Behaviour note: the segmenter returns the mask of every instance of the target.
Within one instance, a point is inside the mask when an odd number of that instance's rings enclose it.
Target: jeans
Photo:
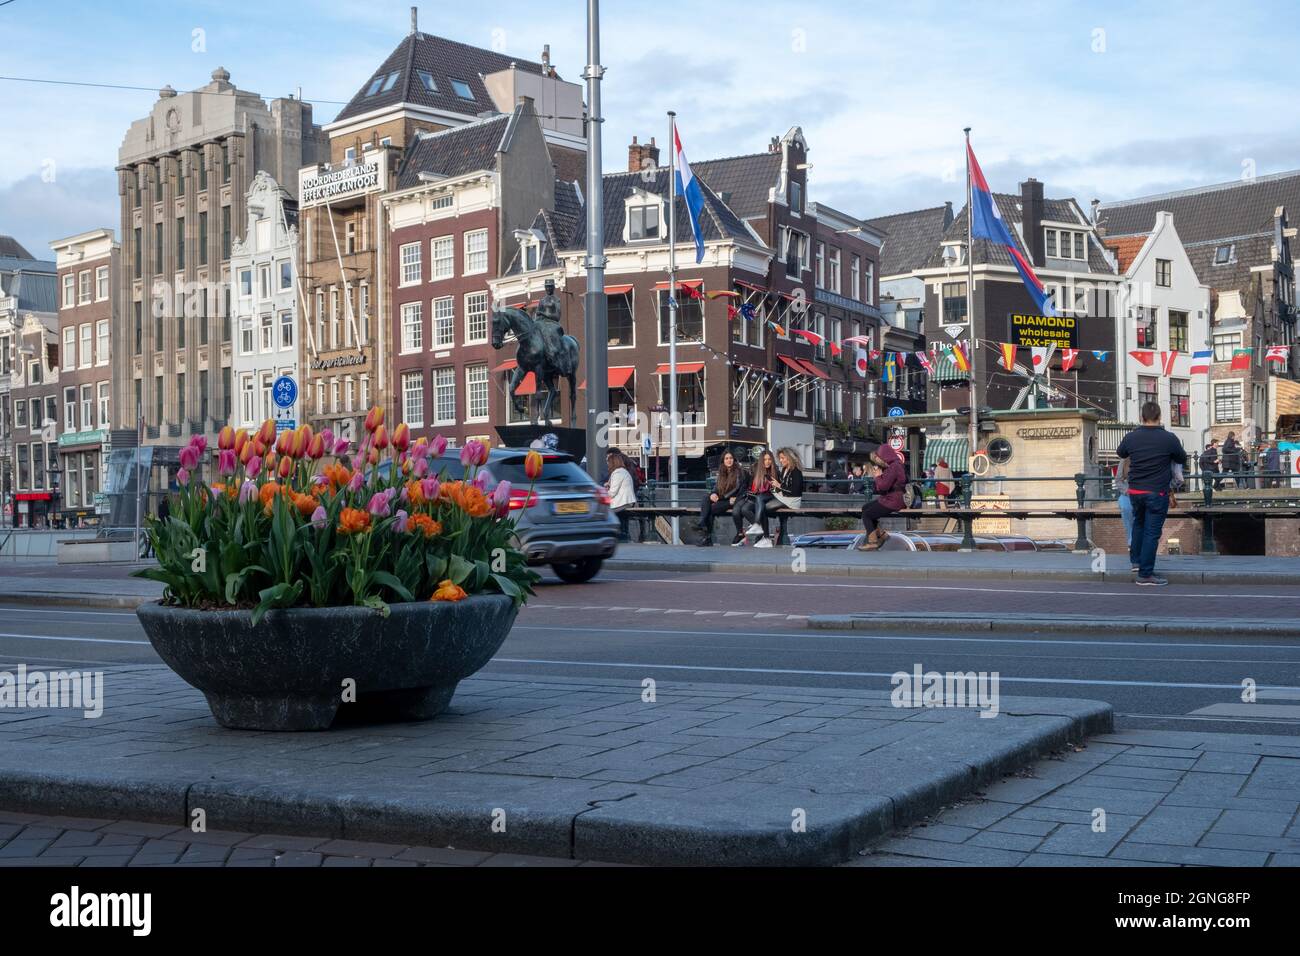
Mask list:
[[[1132,502],[1128,494],[1124,493],[1119,496],[1118,501],[1119,509],[1125,530],[1126,542],[1131,548],[1133,539],[1133,533],[1134,519]]]
[[[878,499],[874,499],[863,506],[861,516],[864,529],[869,533],[876,531],[879,519],[895,513],[895,510],[883,505]]]
[[[1130,562],[1139,568],[1139,579],[1152,576],[1159,544],[1169,505],[1168,494],[1147,493],[1130,495],[1133,517],[1133,527],[1130,544]]]
[[[717,515],[726,514],[732,510],[732,505],[726,497],[721,497],[716,501],[712,501],[709,495],[705,495],[701,502],[699,524],[706,529],[706,533],[712,533],[714,521]]]
[[[733,518],[737,536],[742,535],[748,522],[757,522],[761,529],[762,534],[766,537],[768,533],[768,517],[773,513],[781,509],[783,505],[771,495],[764,493],[756,497],[747,497],[738,499],[733,513]]]

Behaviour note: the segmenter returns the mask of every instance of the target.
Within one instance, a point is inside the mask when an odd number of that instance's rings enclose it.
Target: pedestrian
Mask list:
[[[863,467],[859,464],[854,464],[851,469],[848,490],[850,495],[861,495],[863,492]]]
[[[1235,432],[1230,431],[1224,441],[1221,450],[1222,471],[1225,479],[1232,477],[1234,488],[1241,484],[1238,474],[1241,470],[1242,461],[1241,447],[1235,436]]]
[[[612,450],[607,453],[607,464],[609,475],[607,487],[611,498],[610,506],[620,523],[620,540],[629,540],[629,518],[626,511],[637,504],[633,478],[626,458],[619,450]]]
[[[1276,488],[1280,486],[1280,477],[1281,465],[1280,450],[1276,441],[1265,442],[1266,447],[1263,453],[1262,470],[1268,475],[1266,487],[1271,488]]]
[[[946,510],[949,500],[955,491],[956,486],[954,473],[944,458],[940,458],[936,463],[933,475],[935,483],[934,485],[938,502],[940,508]]]
[[[1134,522],[1132,504],[1129,494],[1128,472],[1130,463],[1128,458],[1120,461],[1116,470],[1114,485],[1117,496],[1120,515],[1124,526],[1126,546],[1131,548],[1133,527]]]
[[[737,498],[742,494],[746,479],[745,471],[739,464],[733,452],[728,448],[723,454],[719,469],[711,488],[703,497],[701,501],[699,522],[694,527],[702,534],[699,546],[711,546],[714,520],[717,515],[729,513],[734,509]]]
[[[888,533],[877,524],[881,518],[899,511],[904,507],[903,490],[907,480],[902,460],[897,452],[887,444],[881,444],[871,456],[876,467],[872,483],[875,496],[865,504],[862,510],[862,522],[867,535],[858,550],[871,551],[879,549],[888,537]]]
[[[766,534],[765,525],[758,524],[758,516],[781,507],[772,496],[772,488],[779,481],[775,457],[770,449],[764,449],[759,457],[743,496],[738,498],[732,513],[735,530],[732,546],[740,546],[745,543],[746,533]]]
[[[1200,464],[1203,484],[1212,482],[1215,490],[1222,490],[1222,481],[1219,475],[1219,463],[1218,440],[1212,438],[1200,457]]]
[[[1138,572],[1136,584],[1140,586],[1165,586],[1168,580],[1154,574],[1156,555],[1169,506],[1170,490],[1174,482],[1173,464],[1185,465],[1188,457],[1177,437],[1162,427],[1160,406],[1154,402],[1146,402],[1141,409],[1141,426],[1128,433],[1121,442],[1117,451],[1120,460],[1129,460],[1128,476],[1128,493],[1133,512],[1133,526],[1130,543],[1131,570]]]

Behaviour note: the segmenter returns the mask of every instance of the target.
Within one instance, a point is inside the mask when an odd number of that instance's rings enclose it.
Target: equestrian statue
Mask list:
[[[529,410],[525,398],[515,393],[528,372],[534,373],[538,394],[546,393],[540,409],[540,420],[530,417],[536,425],[550,422],[557,386],[557,377],[563,376],[569,382],[570,422],[576,421],[576,376],[579,358],[579,345],[575,337],[563,333],[561,323],[561,305],[552,279],[545,282],[546,295],[540,300],[533,317],[521,308],[493,308],[492,327],[492,345],[494,349],[504,348],[507,333],[513,333],[517,342],[516,365],[510,378],[509,391],[515,411],[522,415]]]

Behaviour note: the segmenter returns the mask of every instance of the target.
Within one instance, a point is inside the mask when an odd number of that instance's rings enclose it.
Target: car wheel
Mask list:
[[[603,558],[595,557],[590,557],[571,562],[557,562],[551,564],[551,568],[558,577],[565,582],[577,584],[588,582],[597,575],[603,564]]]

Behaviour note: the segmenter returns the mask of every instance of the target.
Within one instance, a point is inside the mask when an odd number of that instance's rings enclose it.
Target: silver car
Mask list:
[[[491,448],[486,466],[495,481],[506,480],[511,483],[511,510],[516,516],[516,543],[531,565],[549,564],[557,576],[567,583],[583,583],[595,577],[605,560],[616,552],[620,523],[610,509],[609,494],[584,471],[570,454],[543,452],[543,471],[534,483],[525,476],[524,465],[527,449]],[[446,480],[461,480],[465,473],[457,451],[449,451],[441,458],[430,462],[432,474],[441,472]]]

